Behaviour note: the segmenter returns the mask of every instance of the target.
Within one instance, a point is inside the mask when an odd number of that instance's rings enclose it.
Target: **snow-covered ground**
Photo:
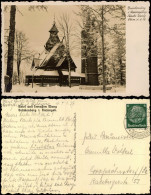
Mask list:
[[[82,87],[78,86],[73,86],[70,88],[67,86],[61,86],[61,87],[57,85],[53,86],[50,86],[48,85],[44,87],[42,87],[38,85],[34,84],[32,89],[32,85],[26,86],[23,84],[20,85],[18,84],[14,85],[13,86],[11,94],[12,93],[19,93],[24,94],[29,93],[27,94],[32,93],[32,94],[34,93],[38,95],[38,93],[45,93],[50,94],[55,92],[56,93],[88,93],[103,93],[102,88],[101,86],[96,87],[89,89],[85,88],[79,89]],[[107,90],[107,93],[123,93],[125,92],[125,88],[124,86],[116,87],[116,90],[114,86],[113,85],[111,90]]]

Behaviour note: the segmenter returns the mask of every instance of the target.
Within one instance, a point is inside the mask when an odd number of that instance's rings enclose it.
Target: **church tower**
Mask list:
[[[82,73],[85,73],[85,81],[87,85],[99,85],[98,74],[98,57],[97,46],[97,42],[96,33],[94,25],[94,20],[91,18],[90,17],[89,13],[88,16],[86,19],[85,25],[84,28],[81,33],[81,70]]]
[[[57,43],[61,42],[60,41],[59,37],[58,36],[58,32],[59,32],[56,26],[55,21],[54,22],[52,28],[49,30],[50,34],[49,38],[44,47],[45,47],[45,48],[49,53],[50,51],[56,44]]]

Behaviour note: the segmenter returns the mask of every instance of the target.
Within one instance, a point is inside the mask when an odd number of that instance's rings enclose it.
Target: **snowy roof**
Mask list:
[[[62,58],[61,58],[56,66],[56,67],[60,67],[65,59],[65,57],[64,57]]]
[[[34,76],[43,76],[41,75],[46,76],[59,76],[58,71],[57,70],[51,71],[45,71],[41,69],[39,69],[35,72]]]
[[[59,76],[59,74],[57,70],[53,70],[55,71],[45,71],[44,70],[43,75],[48,76]]]
[[[76,77],[81,77],[81,75],[79,73],[71,71],[71,76]],[[69,72],[67,71],[62,71],[62,74],[65,75],[69,75]]]
[[[37,69],[34,74],[35,76],[42,75],[44,71],[45,70]]]
[[[40,66],[41,67],[45,66],[49,60],[54,54],[57,49],[60,45],[60,43],[57,43],[46,56],[42,62]]]

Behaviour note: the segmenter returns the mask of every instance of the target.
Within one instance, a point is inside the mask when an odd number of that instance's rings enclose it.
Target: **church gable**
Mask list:
[[[56,69],[56,66],[61,58],[64,56],[64,50],[65,48],[63,44],[61,43],[57,43],[47,55],[45,59],[43,61],[40,68],[43,68],[48,70],[49,69]]]
[[[57,66],[58,67],[62,70],[68,70],[69,69],[68,65],[68,61],[66,55],[62,61],[63,62],[59,64],[59,62]],[[71,69],[73,71],[75,71],[76,67],[75,63],[74,62],[71,57],[70,55],[69,57]]]
[[[60,56],[57,52],[59,51],[56,51],[53,56],[51,56],[49,60],[45,63],[43,67],[45,70],[49,70],[60,69],[66,70],[70,69],[68,67],[68,61],[66,56]],[[75,63],[74,62],[71,57],[71,56],[69,57],[71,68],[71,70],[75,71],[76,67]]]

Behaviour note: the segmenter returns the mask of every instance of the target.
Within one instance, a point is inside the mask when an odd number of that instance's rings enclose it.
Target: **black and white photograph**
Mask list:
[[[20,93],[49,94],[54,93],[92,93],[90,92],[103,94],[108,93],[124,93],[126,89],[126,5],[102,4],[86,4],[70,5],[66,4],[56,5],[47,5],[43,4],[37,5],[29,4],[25,5],[10,5],[5,4],[3,7],[3,77],[2,79],[4,83],[3,92],[7,94]]]

